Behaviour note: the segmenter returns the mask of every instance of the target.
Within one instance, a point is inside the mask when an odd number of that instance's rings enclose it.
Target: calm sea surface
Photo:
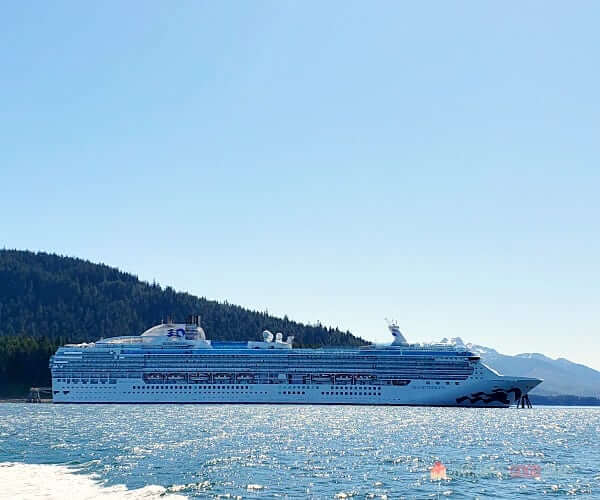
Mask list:
[[[180,497],[225,498],[500,498],[578,495],[600,499],[600,408],[474,409],[328,406],[200,405],[94,405],[0,404],[0,498],[106,498],[176,498]],[[437,460],[446,467],[447,480],[431,481],[430,469]]]

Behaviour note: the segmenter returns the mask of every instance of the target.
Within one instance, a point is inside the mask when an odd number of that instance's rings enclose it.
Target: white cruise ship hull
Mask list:
[[[477,381],[465,381],[458,384],[432,381],[413,381],[405,386],[335,385],[323,384],[305,385],[283,384],[213,384],[170,384],[166,385],[148,384],[141,380],[123,380],[114,384],[104,383],[53,383],[53,403],[117,403],[150,404],[172,403],[185,404],[217,404],[221,403],[248,404],[340,404],[365,405],[459,406],[466,407],[507,407],[518,402],[520,398],[539,383],[538,379],[500,377],[496,379]]]

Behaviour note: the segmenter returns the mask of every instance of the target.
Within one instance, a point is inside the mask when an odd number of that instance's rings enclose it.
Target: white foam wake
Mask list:
[[[68,467],[59,465],[30,464],[14,463],[0,463],[0,499],[62,499],[76,498],[84,500],[99,499],[153,499],[162,497],[168,492],[166,488],[156,485],[150,485],[136,489],[127,489],[124,485],[108,486],[103,486],[94,475],[81,474]],[[167,499],[182,499],[186,497],[180,495],[168,494]]]

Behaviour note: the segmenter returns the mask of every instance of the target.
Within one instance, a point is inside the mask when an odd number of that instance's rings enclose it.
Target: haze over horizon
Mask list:
[[[600,176],[599,70],[596,63],[600,35],[596,27],[600,6],[593,2],[496,5],[471,2],[431,6],[384,2],[367,6],[358,2],[213,4],[196,2],[105,4],[54,3],[50,4],[6,4],[1,21],[2,107],[0,126],[0,246],[53,252],[103,263],[180,290],[305,322],[320,321],[377,342],[390,340],[383,317],[396,318],[409,341],[428,341],[455,336],[508,354],[538,352],[600,368],[600,349],[593,336],[598,333]]]

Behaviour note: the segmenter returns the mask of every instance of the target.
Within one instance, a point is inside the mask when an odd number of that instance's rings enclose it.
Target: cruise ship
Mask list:
[[[91,343],[71,344],[60,347],[50,360],[53,403],[214,403],[322,404],[505,407],[527,400],[527,394],[542,381],[538,379],[501,375],[481,362],[479,356],[462,345],[448,344],[409,344],[394,321],[388,325],[393,338],[391,344],[311,349],[293,347],[293,338],[264,331],[260,340],[241,342],[207,340],[198,315],[193,315],[184,323],[169,322],[157,325],[139,335],[108,338]]]

